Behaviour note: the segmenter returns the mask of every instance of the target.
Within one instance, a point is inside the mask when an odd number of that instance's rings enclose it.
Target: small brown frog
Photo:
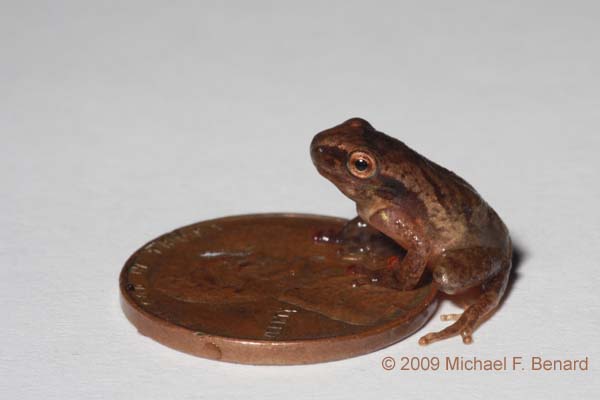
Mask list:
[[[457,175],[422,156],[398,140],[375,130],[366,120],[354,118],[316,135],[311,144],[311,157],[320,174],[330,180],[347,196],[356,202],[358,217],[348,223],[354,228],[347,230],[355,232],[357,226],[377,230],[392,239],[407,251],[404,258],[392,260],[391,269],[400,290],[410,290],[418,284],[427,268],[431,271],[433,282],[443,292],[450,295],[458,294],[475,287],[481,288],[481,295],[461,314],[442,315],[442,320],[455,320],[453,324],[439,332],[426,334],[418,342],[423,345],[460,334],[464,343],[472,343],[472,333],[485,316],[496,308],[506,288],[511,268],[512,246],[507,228],[495,211],[485,202],[473,187]]]

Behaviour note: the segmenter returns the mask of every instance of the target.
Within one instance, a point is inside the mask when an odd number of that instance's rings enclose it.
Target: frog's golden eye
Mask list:
[[[375,174],[377,167],[375,159],[369,154],[365,152],[361,151],[356,151],[351,153],[348,159],[347,166],[348,169],[351,174],[358,178],[364,179],[372,177]]]

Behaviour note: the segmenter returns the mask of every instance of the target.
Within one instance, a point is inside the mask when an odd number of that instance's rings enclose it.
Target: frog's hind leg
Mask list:
[[[498,268],[493,266],[493,258],[483,257],[478,260],[483,269],[490,268],[492,273],[495,268],[497,273],[489,280],[482,284],[482,295],[461,314],[452,314],[442,315],[441,319],[445,321],[456,321],[451,325],[438,332],[430,333],[420,338],[419,344],[424,345],[458,335],[460,335],[465,344],[472,344],[472,333],[480,322],[492,311],[497,307],[503,295],[507,285],[510,272],[510,260]],[[442,291],[451,294],[456,293],[457,287],[452,284],[458,284],[457,279],[461,279],[465,289],[481,283],[477,281],[479,273],[470,274],[469,272],[477,270],[482,273],[482,269],[465,268],[455,265],[453,269],[444,269],[443,262],[439,271],[434,269],[434,279]],[[439,272],[444,271],[452,271],[453,278]],[[471,262],[476,261],[477,257],[473,258],[469,257]],[[486,262],[491,263],[486,266]]]

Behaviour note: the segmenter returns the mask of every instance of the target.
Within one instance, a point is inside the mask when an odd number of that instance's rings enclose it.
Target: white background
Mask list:
[[[600,8],[596,1],[520,1],[358,2],[108,2],[3,2],[0,14],[0,381],[0,398],[88,399],[302,398],[498,398],[598,397],[600,391],[598,380],[600,311],[598,290],[600,105]],[[523,255],[514,284],[502,309],[476,332],[474,345],[466,346],[457,338],[423,348],[417,345],[418,334],[379,352],[348,360],[312,366],[260,367],[226,364],[181,354],[141,336],[123,316],[118,303],[118,274],[126,258],[144,242],[181,225],[231,214],[290,211],[353,217],[353,203],[317,174],[307,152],[313,133],[358,115],[471,182],[504,219]],[[517,355],[564,359],[590,357],[589,372],[418,372],[384,371],[379,363],[387,355],[494,358]],[[419,334],[446,326],[435,317]],[[457,310],[453,303],[444,303],[437,312]]]

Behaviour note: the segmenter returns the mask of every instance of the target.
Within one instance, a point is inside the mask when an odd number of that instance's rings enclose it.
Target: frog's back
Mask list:
[[[457,244],[463,242],[472,245],[476,243],[485,247],[507,247],[508,229],[495,211],[470,184],[453,172],[424,158],[424,165],[422,169],[423,177],[430,185],[431,191],[447,215],[447,219],[449,223],[463,226],[464,234],[462,240],[458,239]]]
[[[382,173],[396,177],[406,189],[418,199],[427,215],[428,230],[431,235],[437,235],[437,242],[447,247],[467,245],[472,246],[476,244],[487,247],[506,247],[508,234],[506,227],[497,214],[470,184],[453,172],[419,154],[395,138],[383,134],[385,139],[376,141],[379,145],[377,150],[385,160],[386,169]],[[402,194],[398,199],[398,205],[403,203]]]

